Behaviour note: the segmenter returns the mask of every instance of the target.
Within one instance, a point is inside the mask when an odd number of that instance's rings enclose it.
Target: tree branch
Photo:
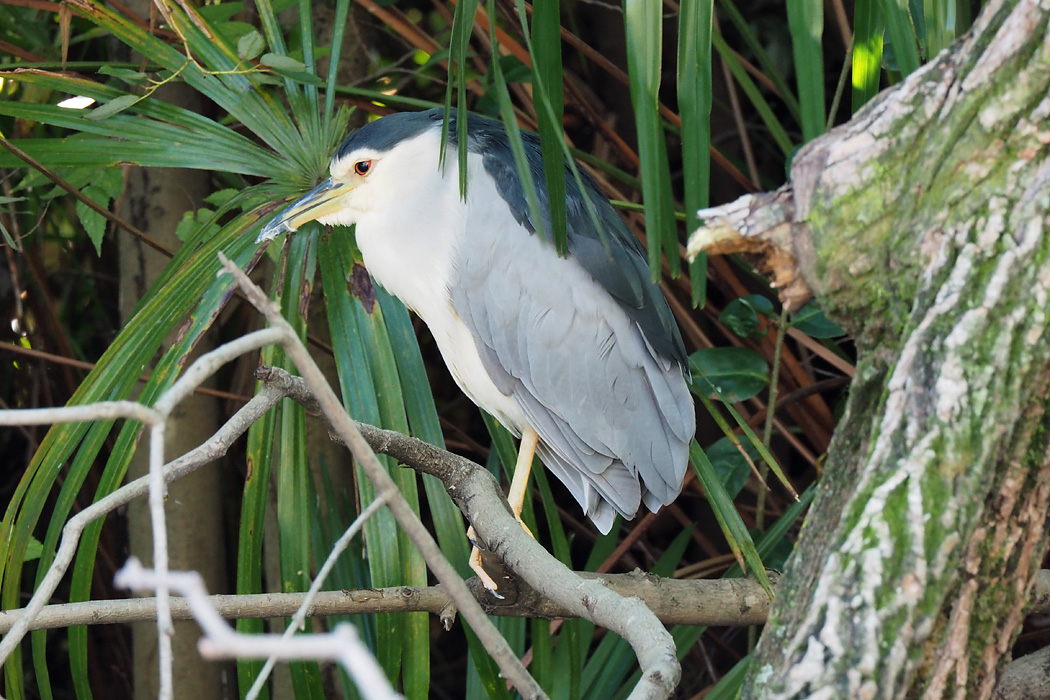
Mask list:
[[[630,700],[668,698],[676,686],[681,672],[672,636],[640,600],[623,598],[595,581],[582,580],[540,546],[516,521],[492,474],[465,459],[454,470],[446,452],[420,442],[398,456],[392,453],[398,443],[389,443],[390,455],[440,479],[461,510],[473,513],[472,526],[489,551],[497,555],[515,574],[540,593],[570,611],[618,634],[633,647],[643,674],[630,696]],[[275,328],[287,328],[287,338],[281,343],[342,442],[348,445],[380,493],[389,493],[388,506],[477,633],[479,624],[490,624],[479,606],[383,468],[296,335],[261,291],[231,262],[222,257],[226,270],[235,277],[245,294]],[[542,696],[542,691],[526,673],[524,678],[517,677],[512,681],[525,696]],[[520,665],[501,636],[495,653],[507,653]]]
[[[666,624],[734,627],[765,623],[769,607],[768,597],[754,579],[675,580],[662,578],[637,571],[625,574],[597,574],[585,571],[576,571],[581,578],[594,579],[622,596],[640,598]],[[309,618],[333,615],[422,612],[438,615],[450,623],[456,608],[441,586],[406,587],[321,591],[308,609]],[[128,599],[89,601],[45,606],[28,625],[28,631],[86,625],[123,624],[156,620],[155,598],[149,597]],[[265,593],[237,595],[212,595],[207,598],[221,617],[232,620],[289,617],[299,609],[307,593]],[[519,588],[516,601],[494,599],[474,578],[466,582],[487,614],[506,617],[561,619],[573,617],[570,611],[526,588]],[[1050,614],[1050,570],[1041,570],[1038,574],[1028,615]],[[25,608],[0,611],[0,634],[6,634],[25,613]],[[172,599],[171,610],[173,620],[191,620],[190,608],[180,599]]]
[[[621,596],[638,598],[648,606],[662,623],[711,626],[742,626],[763,624],[768,613],[769,598],[753,579],[684,580],[666,579],[636,571],[632,573],[599,575],[592,572],[574,572],[579,578],[594,580]],[[307,610],[310,617],[351,614],[426,612],[448,618],[456,611],[453,602],[441,586],[423,588],[407,587],[330,591],[320,592]],[[155,620],[154,598],[135,598],[126,600],[104,600],[46,606],[29,625],[29,630],[59,628],[80,625],[117,624]],[[210,595],[210,603],[225,619],[275,618],[293,615],[305,601],[306,593],[269,593],[241,595]],[[570,610],[523,586],[516,587],[516,600],[498,600],[473,579],[467,583],[487,614],[496,616],[553,619],[576,617]],[[0,634],[6,633],[25,610],[0,611]],[[176,620],[191,619],[190,611],[183,601],[173,599],[171,605],[172,618]]]
[[[288,322],[281,316],[280,311],[234,263],[219,252],[219,257],[227,273],[231,274],[252,305],[265,316],[271,327],[281,333],[280,345],[298,369],[330,425],[349,449],[376,489],[376,498],[383,499],[399,524],[420,552],[433,573],[444,586],[505,676],[526,698],[545,698],[545,694],[489,620],[472,596],[464,581],[459,576],[383,467],[348,415],[326,379]],[[644,697],[668,697],[655,695]]]
[[[148,493],[152,476],[146,475],[122,487],[76,514],[64,526],[60,545],[48,570],[26,607],[25,612],[0,642],[0,667],[4,663],[28,630],[29,624],[50,599],[71,564],[81,537],[88,525],[129,502]],[[282,397],[275,389],[260,392],[234,415],[213,437],[196,449],[164,466],[160,478],[166,483],[182,477],[225,454],[230,444]],[[89,406],[48,409],[49,414],[35,416],[35,420],[46,422],[82,420],[96,420],[109,414],[116,402],[104,404],[92,404],[96,411],[85,415],[77,412],[89,408]],[[197,361],[207,363],[209,358],[250,346],[254,342],[265,344],[276,341],[277,335],[267,328],[240,339],[209,353]],[[136,408],[126,413],[148,424],[156,421],[155,410],[135,404]],[[28,417],[21,411],[0,411],[0,424],[25,423]]]

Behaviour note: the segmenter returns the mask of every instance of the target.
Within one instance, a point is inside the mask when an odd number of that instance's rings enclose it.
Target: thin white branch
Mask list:
[[[375,451],[392,456],[400,462],[440,479],[451,496],[468,517],[485,546],[516,576],[503,578],[500,584],[505,593],[520,579],[542,597],[555,602],[568,615],[587,619],[616,633],[631,645],[637,656],[643,674],[628,700],[668,698],[676,686],[681,672],[673,639],[650,608],[638,599],[621,596],[597,582],[574,574],[525,532],[513,515],[493,476],[486,470],[467,459],[398,433],[362,424],[359,428]],[[301,396],[298,391],[294,397],[311,405],[315,397]]]
[[[70,566],[82,535],[88,525],[149,491],[152,475],[147,475],[124,486],[73,516],[63,528],[63,535],[53,562],[19,618],[0,642],[0,667],[24,637],[35,617],[48,602]],[[207,442],[166,466],[162,472],[164,483],[173,481],[224,455],[230,444],[285,395],[280,390],[265,388],[246,404]],[[151,425],[157,422],[159,412],[133,402],[103,402],[98,404],[43,410],[51,412],[55,421],[95,420],[128,417]],[[267,329],[246,336],[203,356],[194,365],[222,355],[224,347],[233,347],[233,356],[275,342],[275,331]],[[37,410],[0,411],[0,424],[11,425],[39,420]],[[118,406],[125,412],[113,413]],[[97,413],[84,413],[98,408]]]
[[[163,474],[166,422],[161,422],[151,428],[149,459],[149,507],[151,520],[155,570],[160,584],[157,588],[157,628],[158,632],[159,700],[173,700],[173,660],[171,638],[175,633],[170,613],[169,591],[165,583],[168,571],[168,547],[164,504],[166,492]],[[220,346],[198,358],[172,386],[160,396],[153,408],[166,420],[180,401],[189,395],[223,365],[241,355],[272,343],[279,336],[271,329],[262,329]]]
[[[109,420],[123,418],[138,420],[149,427],[163,421],[162,413],[134,401],[113,401],[94,403],[86,405],[33,409],[0,410],[0,426],[33,425]]]
[[[364,509],[336,542],[295,614],[282,635],[282,639],[290,639],[298,629],[302,629],[315,599],[319,593],[324,582],[334,566],[338,558],[346,549],[367,520],[386,503],[386,497],[380,495]],[[246,700],[255,700],[262,690],[278,658],[272,654],[267,660],[264,666],[246,695]]]
[[[162,468],[164,421],[180,398],[189,393],[228,359],[267,343],[279,342],[299,368],[305,382],[340,440],[347,443],[375,483],[380,500],[388,499],[387,505],[414,542],[458,609],[474,629],[505,675],[528,699],[545,697],[477,603],[381,466],[294,333],[272,308],[267,299],[241,275],[238,279],[254,303],[267,314],[274,327],[229,343],[200,358],[151,409],[131,403],[127,408],[152,426],[150,475],[128,485],[69,519],[55,560],[37,591],[0,645],[0,665],[23,637],[67,570],[86,525],[148,491],[153,515],[159,594],[155,602],[161,649],[162,697],[170,697],[171,661],[164,648],[172,628],[167,598],[170,579],[166,572],[163,498],[164,484],[225,453],[229,444],[286,393],[266,383],[260,393],[203,446]],[[478,529],[497,550],[515,560],[517,570],[525,561],[513,555],[523,546],[535,571],[517,572],[544,595],[554,590],[544,577],[569,578],[554,586],[559,594],[550,596],[556,605],[551,615],[581,615],[610,628],[632,641],[645,674],[631,698],[666,698],[679,674],[672,642],[652,613],[636,600],[630,610],[619,605],[628,602],[598,584],[584,582],[563,567],[549,575],[541,560],[555,561],[530,538],[519,543],[520,526],[507,514],[508,528],[499,516],[490,518],[491,526]],[[507,510],[495,484],[472,484],[473,475],[464,480],[445,483],[451,492],[454,483],[465,492],[490,491],[477,499],[486,503],[485,511]],[[288,633],[293,633],[301,624],[327,571],[323,569]],[[89,406],[48,415],[49,420],[64,413],[67,420],[99,419]],[[115,409],[109,404],[101,410],[106,415]],[[654,634],[662,643],[653,645]],[[576,588],[566,594],[565,585]],[[13,423],[27,415],[10,418]]]
[[[252,332],[244,336],[226,343],[199,357],[168,390],[162,394],[154,405],[154,409],[162,412],[165,416],[169,415],[176,405],[191,394],[213,374],[224,365],[242,355],[272,344],[279,343],[283,334],[278,329],[268,328]]]
[[[630,695],[628,700],[661,700],[669,697],[682,675],[673,639],[651,610],[639,600],[623,598],[595,581],[583,580],[553,557],[520,527],[489,473],[464,459],[458,476],[442,480],[455,502],[471,511],[471,522],[485,544],[519,577],[544,596],[564,606],[572,614],[594,621],[623,637],[633,647],[643,674]],[[390,493],[389,508],[413,542],[504,673],[524,697],[544,697],[543,692],[510,651],[505,639],[494,631],[489,638],[489,622],[463,582],[377,460],[369,442],[363,436],[296,335],[271,302],[239,269],[220,254],[225,269],[236,278],[249,301],[265,315],[273,327],[287,328],[287,339],[281,345],[299,370],[306,385],[338,439],[349,447],[380,493]],[[419,464],[398,453],[396,458],[437,476],[435,463],[454,456],[420,442],[419,451],[429,450],[434,459]],[[403,436],[391,432],[389,439],[400,441]]]
[[[268,634],[240,634],[231,628],[211,605],[203,581],[197,572],[169,572],[162,577],[157,571],[144,569],[136,558],[132,557],[118,573],[115,580],[117,585],[135,590],[170,588],[186,600],[206,636],[198,642],[198,648],[204,658],[263,658],[331,660],[341,663],[354,680],[365,700],[396,700],[401,697],[394,691],[382,670],[367,648],[360,641],[353,626],[348,624],[338,625],[332,633],[295,636]]]
[[[248,277],[244,272],[219,252],[219,257],[228,273],[232,275],[252,305],[265,315],[272,327],[283,331],[282,348],[297,367],[328,421],[340,438],[349,448],[376,488],[377,496],[385,494],[392,514],[423,556],[430,569],[445,588],[504,675],[525,698],[547,698],[545,693],[514,653],[506,639],[498,632],[412,508],[407,502],[358,430],[355,423],[346,413],[341,402],[298,337],[276,307]]]
[[[149,492],[148,501],[151,519],[154,561],[160,580],[165,581],[168,569],[168,557],[166,523],[164,505],[166,492],[163,474],[163,458],[165,431],[166,424],[162,422],[151,429],[149,451]],[[157,590],[157,617],[159,680],[158,700],[172,700],[174,694],[173,687],[173,659],[171,638],[174,634],[174,627],[170,614],[169,591],[166,585],[160,585]]]

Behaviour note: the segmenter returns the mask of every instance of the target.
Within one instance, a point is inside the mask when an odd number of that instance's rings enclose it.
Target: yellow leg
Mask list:
[[[521,514],[527,490],[527,486],[538,441],[538,435],[535,430],[530,427],[526,427],[521,438],[515,469],[507,498],[513,513],[521,523]]]
[[[486,589],[498,597],[503,598],[496,591],[498,586],[493,578],[484,569],[481,556],[481,551],[479,547],[476,543],[476,535],[473,526],[469,526],[466,535],[468,539],[472,544],[472,550],[468,562],[470,567],[475,573]]]
[[[521,439],[515,468],[507,499],[513,513],[526,531],[532,534],[521,520],[521,514],[527,489],[528,481],[538,440],[538,435],[535,430],[526,426]],[[498,585],[483,568],[480,549],[474,544],[469,560],[469,564],[483,584],[490,591],[495,593]],[[476,539],[475,531],[471,526],[467,532],[467,537],[473,544]]]

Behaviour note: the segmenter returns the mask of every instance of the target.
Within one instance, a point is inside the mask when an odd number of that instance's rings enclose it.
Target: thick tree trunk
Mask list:
[[[1008,657],[1045,544],[1044,528],[1050,489],[1050,325],[1050,0],[990,2],[970,34],[892,91],[883,94],[848,124],[803,148],[792,164],[792,183],[761,216],[762,200],[736,206],[743,228],[767,228],[762,237],[792,251],[802,276],[828,312],[855,334],[860,357],[848,407],[830,450],[821,494],[814,504],[757,651],[744,695],[749,698],[987,698]],[[787,225],[769,230],[769,212],[785,214]]]
[[[196,570],[204,577],[210,592],[228,591],[222,493],[222,471],[215,467],[201,470],[170,485],[166,507],[169,565],[173,570]],[[120,214],[172,250],[180,245],[174,233],[184,211],[198,207],[208,191],[207,174],[189,170],[130,168]],[[176,623],[172,642],[177,672],[174,681],[176,696],[206,700],[223,698],[224,676],[230,676],[230,664],[218,664],[202,659],[196,647],[201,632],[195,621]],[[220,407],[217,398],[195,394],[184,401],[167,424],[165,454],[171,459],[192,449],[212,435],[220,424]],[[120,237],[118,246],[121,258],[120,307],[124,320],[170,260],[131,237]],[[159,681],[157,627],[150,622],[133,625],[135,698],[156,698]],[[127,506],[129,550],[148,565],[152,565],[153,537],[148,504],[142,498]],[[185,106],[199,106],[198,96],[184,86],[172,86],[164,90],[164,100]],[[128,480],[149,473],[145,438],[129,467]],[[211,348],[207,339],[197,348],[199,353]]]

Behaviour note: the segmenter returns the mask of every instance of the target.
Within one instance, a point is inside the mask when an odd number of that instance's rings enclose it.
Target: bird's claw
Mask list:
[[[484,569],[481,556],[481,549],[475,540],[475,537],[472,526],[468,531],[467,536],[473,545],[469,561],[470,566],[477,576],[482,585],[495,597],[502,600],[504,596],[497,592],[498,585],[488,572]]]
[[[471,524],[468,528],[466,532],[466,536],[475,551],[485,549],[478,539],[474,528]]]
[[[468,563],[486,589],[496,597],[503,600],[504,596],[497,592],[498,584],[484,568],[482,562],[481,551],[486,549],[480,542],[475,530],[471,524],[466,531],[466,537],[473,547]],[[515,517],[525,532],[535,540],[535,536],[518,514]]]

